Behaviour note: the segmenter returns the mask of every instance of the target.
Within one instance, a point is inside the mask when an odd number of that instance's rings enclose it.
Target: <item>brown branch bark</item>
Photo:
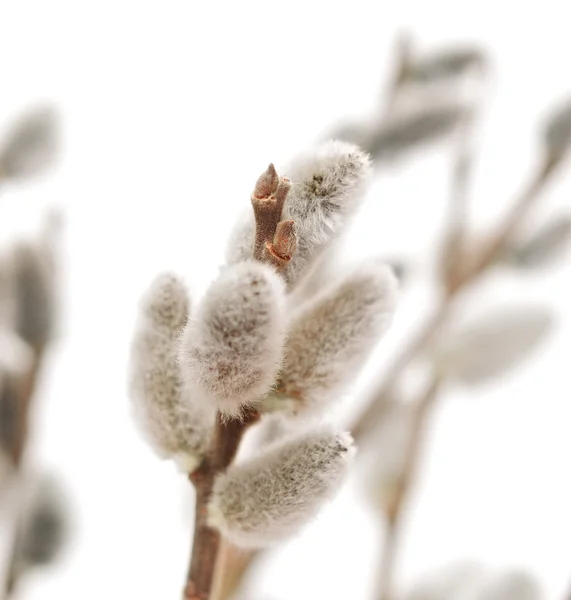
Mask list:
[[[215,578],[216,586],[213,591],[214,597],[218,600],[231,600],[239,589],[245,576],[250,569],[253,563],[260,554],[260,550],[248,550],[236,548],[223,540],[220,552],[220,558],[217,567],[217,573]]]
[[[447,217],[441,251],[442,255],[440,259],[441,267],[441,279],[446,289],[453,288],[457,279],[461,274],[466,258],[466,232],[468,221],[468,192],[471,174],[473,167],[473,155],[470,147],[475,118],[475,115],[471,113],[466,119],[458,133],[453,160],[450,195],[448,205]]]
[[[417,470],[421,452],[426,422],[429,417],[436,402],[440,388],[440,381],[435,376],[417,403],[412,424],[409,440],[405,455],[405,460],[402,475],[395,487],[391,500],[385,511],[386,521],[386,527],[382,557],[378,595],[378,600],[393,600],[393,578],[398,554],[403,512]]]
[[[28,372],[23,376],[6,382],[7,388],[3,391],[6,395],[2,401],[8,405],[4,408],[10,412],[10,417],[4,425],[7,430],[3,432],[4,442],[8,444],[6,451],[16,472],[21,468],[23,458],[28,439],[30,414],[32,402],[45,353],[44,347],[39,347],[34,350],[32,363]],[[16,528],[6,571],[4,576],[3,591],[3,598],[7,599],[11,597],[15,591],[18,581],[18,572],[15,566],[18,528]]]
[[[193,537],[192,554],[184,594],[184,600],[209,600],[211,596],[216,565],[221,543],[220,533],[209,527],[207,521],[207,507],[216,475],[225,470],[233,461],[238,451],[241,440],[247,428],[259,419],[259,413],[251,411],[241,420],[225,420],[219,413],[210,451],[200,468],[188,477],[194,485],[196,492],[195,524]]]
[[[14,424],[15,428],[12,448],[10,454],[13,463],[16,468],[20,467],[27,442],[29,427],[29,416],[37,381],[41,368],[44,356],[44,348],[39,348],[34,351],[32,364],[30,369],[24,377],[16,383],[15,395],[16,401],[16,416]]]

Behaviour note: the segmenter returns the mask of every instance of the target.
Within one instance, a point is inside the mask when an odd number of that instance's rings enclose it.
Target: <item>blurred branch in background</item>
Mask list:
[[[51,562],[59,549],[63,532],[64,516],[58,484],[45,476],[28,474],[24,459],[29,436],[32,407],[38,392],[38,385],[47,351],[54,336],[57,307],[57,261],[55,249],[60,236],[60,216],[53,214],[46,217],[43,229],[35,240],[17,241],[8,248],[0,259],[0,445],[7,467],[0,482],[0,494],[11,499],[4,508],[4,515],[13,538],[8,541],[8,563],[5,567],[4,596],[9,599],[24,574],[33,567]],[[18,184],[44,171],[54,163],[57,146],[57,118],[50,107],[42,107],[25,115],[13,126],[0,146],[0,191],[3,203],[9,201],[6,191],[12,183]]]
[[[427,54],[415,51],[411,36],[403,35],[397,40],[392,76],[387,83],[377,112],[359,122],[343,125],[333,136],[358,144],[372,155],[377,171],[387,170],[396,159],[405,159],[437,142],[451,146],[451,182],[448,209],[441,239],[435,242],[439,251],[436,287],[440,299],[436,307],[396,354],[384,378],[370,396],[368,405],[350,429],[369,460],[366,490],[386,527],[375,600],[394,600],[400,597],[395,590],[395,572],[398,560],[403,515],[415,483],[417,469],[422,468],[423,441],[428,421],[444,393],[456,386],[476,386],[501,376],[536,352],[551,331],[554,321],[549,307],[530,305],[501,307],[462,323],[468,300],[477,290],[475,283],[485,284],[485,274],[504,268],[521,272],[550,266],[565,254],[571,238],[571,214],[559,214],[525,235],[521,226],[567,157],[571,141],[571,104],[560,105],[547,119],[541,131],[537,166],[496,226],[485,232],[475,230],[469,219],[470,184],[472,180],[478,119],[488,86],[489,60],[479,48],[466,46],[446,48]],[[422,582],[405,597],[409,600],[456,600],[461,579],[463,592],[471,592],[479,600],[535,600],[541,598],[538,584],[530,575],[518,573],[483,574],[460,577],[452,568],[435,576],[439,583]],[[264,552],[241,550],[227,545],[219,597],[227,600],[238,595],[244,578]],[[323,260],[306,287],[312,291],[320,288],[330,265]],[[416,395],[404,391],[418,376],[418,366],[425,374]]]

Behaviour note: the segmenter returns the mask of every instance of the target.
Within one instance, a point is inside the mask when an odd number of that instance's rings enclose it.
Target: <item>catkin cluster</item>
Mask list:
[[[288,302],[288,296],[315,275],[314,267],[333,242],[343,235],[363,200],[371,167],[369,156],[352,144],[332,140],[298,156],[281,172],[288,177],[280,179],[272,164],[257,181],[248,212],[236,225],[229,240],[226,262],[198,305],[192,306],[186,288],[174,274],[161,274],[153,281],[142,302],[131,354],[130,391],[137,418],[151,444],[161,456],[172,458],[188,473],[200,467],[212,442],[215,420],[242,419],[246,413],[260,415],[259,428],[274,420],[268,431],[279,431],[281,435],[265,436],[255,457],[233,464],[216,476],[208,508],[209,523],[235,544],[248,547],[264,546],[285,538],[314,516],[323,502],[339,489],[353,452],[350,434],[323,429],[307,430],[305,415],[324,415],[332,402],[345,392],[388,327],[395,309],[397,282],[390,268],[375,259],[357,265],[351,272],[317,291],[303,302]],[[287,427],[273,427],[277,419],[287,419]],[[276,216],[273,228],[268,225],[268,215]]]

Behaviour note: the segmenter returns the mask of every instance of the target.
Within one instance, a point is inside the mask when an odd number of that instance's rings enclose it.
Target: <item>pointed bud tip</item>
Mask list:
[[[273,194],[277,190],[280,180],[273,164],[271,162],[268,167],[257,180],[254,192],[254,195],[259,198],[267,197]]]

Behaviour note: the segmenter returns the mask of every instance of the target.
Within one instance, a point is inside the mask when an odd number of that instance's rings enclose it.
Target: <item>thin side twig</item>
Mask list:
[[[13,463],[16,468],[20,467],[27,442],[29,426],[29,417],[32,401],[45,353],[43,348],[39,348],[34,351],[31,368],[18,384],[16,394],[16,410],[15,429],[12,448],[10,454]]]
[[[415,407],[409,440],[406,448],[404,465],[400,480],[395,485],[390,502],[385,511],[386,519],[386,527],[380,572],[378,600],[393,600],[393,579],[398,553],[402,521],[402,512],[411,488],[418,467],[424,437],[425,425],[436,403],[440,389],[441,383],[438,378],[434,377]]]
[[[215,587],[213,590],[213,596],[218,600],[229,600],[233,598],[240,586],[246,573],[247,573],[256,559],[260,554],[260,550],[249,550],[233,547],[229,542],[223,541],[221,547],[215,580]]]
[[[473,279],[491,265],[503,251],[516,233],[522,222],[539,198],[555,171],[561,160],[546,155],[517,199],[489,243],[483,250],[476,264],[473,272],[468,279]]]
[[[450,195],[448,203],[447,219],[443,236],[441,263],[442,271],[441,275],[443,282],[447,289],[455,287],[455,283],[461,272],[465,258],[468,217],[468,193],[471,173],[473,169],[474,158],[470,147],[474,121],[475,117],[472,113],[458,133],[453,160]]]
[[[467,257],[464,253],[455,273],[456,277],[448,281],[446,292],[438,309],[427,320],[409,344],[397,358],[389,371],[384,384],[376,396],[374,403],[383,402],[410,362],[424,349],[446,320],[460,291],[473,284],[494,264],[496,259],[509,244],[521,223],[538,200],[560,161],[547,156],[530,179],[493,235],[490,242],[479,250],[475,257]],[[419,405],[414,424],[412,436],[408,450],[404,478],[394,495],[394,504],[386,510],[387,523],[386,542],[381,572],[379,600],[392,600],[392,582],[400,534],[399,520],[415,470],[415,466],[419,456],[426,415],[436,396],[439,386],[438,381],[434,381],[434,389],[429,389],[424,399]],[[367,421],[371,415],[378,411],[378,407],[370,405],[357,422],[355,429],[357,433],[367,430]]]
[[[393,63],[392,70],[389,81],[384,84],[381,99],[381,114],[385,117],[389,117],[392,113],[394,109],[400,89],[406,77],[410,66],[410,62],[412,51],[412,40],[410,34],[403,31],[398,35],[392,52],[393,56]]]
[[[11,392],[13,396],[10,400],[13,412],[13,421],[9,424],[13,429],[10,436],[10,446],[7,451],[16,472],[20,470],[28,440],[29,424],[32,402],[45,354],[45,347],[39,347],[34,350],[32,362],[29,371],[15,382]],[[3,590],[3,598],[7,600],[14,594],[18,581],[18,575],[15,563],[16,558],[18,541],[17,536],[20,528],[16,527],[11,544],[9,558],[4,577]],[[18,522],[19,516],[16,511],[13,522]],[[18,504],[14,511],[20,510]]]

